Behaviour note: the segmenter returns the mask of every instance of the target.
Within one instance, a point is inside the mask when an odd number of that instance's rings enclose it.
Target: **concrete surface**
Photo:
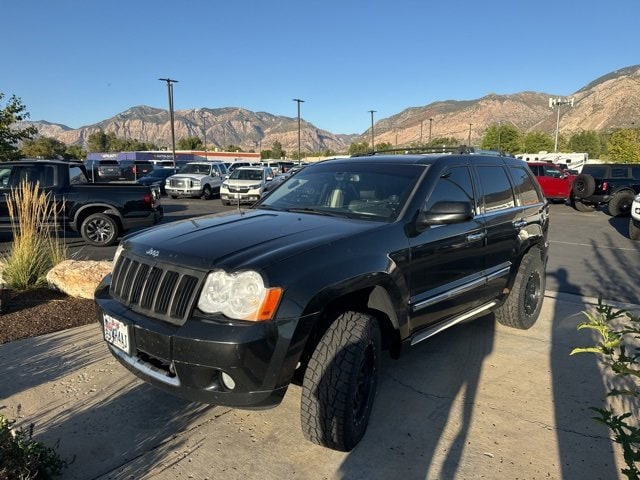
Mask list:
[[[589,299],[548,292],[540,320],[530,331],[519,331],[498,325],[491,316],[451,329],[414,347],[397,362],[384,356],[380,387],[369,427],[363,440],[350,454],[331,451],[304,441],[299,425],[300,386],[291,386],[281,406],[266,411],[245,411],[195,404],[174,398],[135,379],[112,358],[102,340],[98,324],[82,327],[0,346],[0,405],[5,416],[18,419],[21,425],[35,424],[35,437],[51,446],[57,444],[59,453],[70,462],[64,479],[396,479],[471,478],[512,479],[521,478],[616,479],[623,464],[620,448],[610,441],[607,428],[591,420],[590,406],[602,406],[605,380],[594,355],[568,356],[572,348],[593,343],[589,333],[575,331]]]

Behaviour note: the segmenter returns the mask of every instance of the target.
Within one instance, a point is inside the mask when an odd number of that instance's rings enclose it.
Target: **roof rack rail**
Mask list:
[[[473,147],[469,147],[465,145],[455,146],[432,146],[418,147],[400,148],[380,150],[352,155],[354,157],[371,156],[381,154],[422,154],[439,153],[462,154],[497,155],[495,156],[513,156],[501,150],[494,151],[486,150],[477,150]]]

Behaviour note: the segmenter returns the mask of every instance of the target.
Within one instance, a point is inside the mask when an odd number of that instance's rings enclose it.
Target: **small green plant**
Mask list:
[[[46,192],[40,188],[39,183],[31,184],[25,181],[17,188],[13,189],[7,198],[7,205],[12,224],[13,243],[10,252],[2,261],[3,265],[3,278],[10,287],[22,290],[44,283],[46,274],[52,267],[66,258],[66,249],[63,243],[59,241],[57,230],[58,220],[58,206],[50,197],[50,193]]]
[[[600,298],[595,313],[584,312],[588,320],[578,325],[578,330],[587,329],[595,331],[599,336],[600,340],[598,344],[592,347],[573,348],[571,355],[578,353],[594,353],[598,355],[603,365],[612,373],[619,384],[626,385],[622,388],[610,387],[606,398],[623,397],[628,400],[626,408],[637,412],[640,407],[640,349],[639,345],[640,335],[640,318],[624,310],[615,310],[611,306],[603,305]],[[640,479],[640,430],[637,417],[629,411],[617,415],[610,404],[604,408],[591,408],[600,415],[593,418],[606,425],[612,431],[614,441],[622,446],[626,467],[620,471],[630,479]]]
[[[27,430],[20,428],[14,428],[15,421],[10,421],[0,414],[0,480],[11,479],[29,480],[48,479],[56,475],[60,475],[67,464],[59,456],[54,449],[45,446],[32,438],[34,426],[32,423]]]

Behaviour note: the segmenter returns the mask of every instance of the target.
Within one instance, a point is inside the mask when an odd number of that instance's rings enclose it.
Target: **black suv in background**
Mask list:
[[[96,290],[97,313],[110,351],[131,372],[155,386],[193,401],[244,408],[264,408],[279,405],[293,377],[302,379],[301,424],[306,439],[337,450],[350,451],[365,434],[377,387],[382,349],[398,358],[403,346],[414,345],[450,327],[492,312],[501,324],[527,330],[537,321],[543,301],[548,243],[549,207],[532,173],[523,160],[491,155],[426,155],[376,155],[329,160],[306,166],[248,209],[175,222],[125,237],[115,255],[113,271]]]
[[[573,207],[577,210],[583,212],[593,211],[599,205],[608,205],[609,213],[613,216],[624,216],[629,215],[632,202],[636,194],[640,193],[640,164],[587,164],[573,182],[570,200]]]

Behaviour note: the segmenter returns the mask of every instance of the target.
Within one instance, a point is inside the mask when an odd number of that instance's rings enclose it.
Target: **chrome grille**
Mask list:
[[[187,179],[170,179],[169,183],[170,187],[177,188],[189,188],[193,185],[192,184],[191,180]]]
[[[199,287],[204,279],[205,273],[173,265],[165,264],[146,258],[139,258],[128,252],[123,252],[118,261],[113,271],[110,292],[112,297],[122,303],[135,312],[181,326],[186,320],[196,302]]]

